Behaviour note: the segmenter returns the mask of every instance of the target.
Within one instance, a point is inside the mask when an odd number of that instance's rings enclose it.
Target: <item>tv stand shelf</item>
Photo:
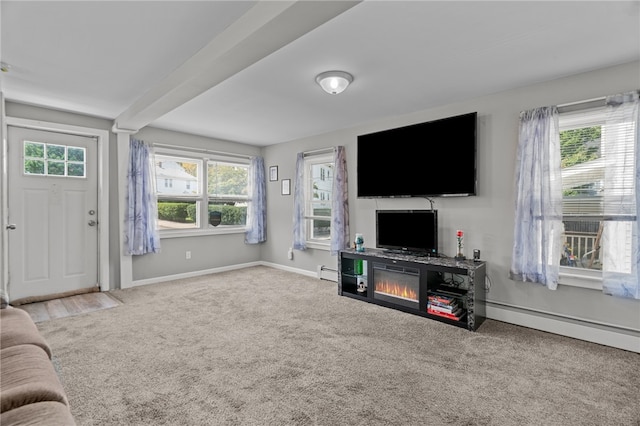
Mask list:
[[[432,257],[367,248],[363,253],[350,249],[340,251],[338,262],[338,291],[339,295],[348,297],[422,316],[473,331],[477,330],[486,318],[485,303],[485,283],[486,263],[469,260],[458,261],[452,258]]]

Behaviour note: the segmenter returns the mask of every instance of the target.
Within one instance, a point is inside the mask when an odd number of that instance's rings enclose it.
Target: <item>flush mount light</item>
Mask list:
[[[338,94],[344,91],[347,87],[353,80],[353,76],[347,72],[339,71],[328,71],[320,74],[316,77],[316,81],[322,88],[326,92],[333,95]]]

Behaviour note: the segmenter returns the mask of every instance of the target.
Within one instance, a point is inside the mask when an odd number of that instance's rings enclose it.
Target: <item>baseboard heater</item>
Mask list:
[[[317,270],[317,276],[319,279],[331,281],[336,282],[338,281],[338,277],[337,270],[335,269],[328,268],[327,266],[323,265],[318,265]]]
[[[543,331],[634,352],[640,353],[640,330],[632,328],[569,316],[496,301],[487,301],[487,318]]]

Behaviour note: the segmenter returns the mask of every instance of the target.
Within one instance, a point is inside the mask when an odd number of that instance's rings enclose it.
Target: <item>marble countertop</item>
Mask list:
[[[349,249],[341,250],[341,253],[346,253],[371,257],[377,257],[383,259],[389,259],[410,262],[426,264],[447,267],[452,267],[470,270],[475,270],[485,265],[485,261],[474,261],[471,259],[459,260],[449,257],[432,257],[424,255],[418,255],[410,253],[405,253],[374,248],[365,248],[365,251],[359,252],[354,249]]]

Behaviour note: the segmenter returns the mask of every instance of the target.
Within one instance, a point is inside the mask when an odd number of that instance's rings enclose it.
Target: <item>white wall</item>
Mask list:
[[[538,284],[514,282],[508,279],[513,241],[514,209],[514,184],[519,112],[535,107],[575,102],[640,88],[640,63],[635,62],[498,93],[493,95],[418,112],[406,116],[389,118],[354,128],[271,146],[264,150],[266,166],[278,165],[280,178],[291,178],[294,174],[296,152],[338,145],[346,146],[349,178],[350,223],[352,240],[356,232],[363,233],[366,246],[375,246],[375,209],[430,208],[426,199],[357,199],[355,184],[357,135],[474,111],[478,111],[478,196],[458,198],[436,198],[434,207],[438,210],[440,251],[447,255],[454,255],[455,230],[464,229],[466,250],[480,249],[483,260],[487,261],[487,270],[491,285],[487,298],[495,303],[492,310],[519,310],[539,316],[548,315],[566,322],[577,319],[580,323],[614,328],[624,334],[640,336],[640,301],[606,296],[600,291],[564,286],[553,292]],[[263,251],[262,260],[315,272],[317,264],[336,265],[336,258],[323,251],[310,249],[305,252],[295,252],[293,260],[287,260],[286,253],[291,243],[292,227],[292,197],[280,196],[278,183],[269,182],[267,190],[269,239]],[[384,163],[384,150],[381,150],[380,161]]]

